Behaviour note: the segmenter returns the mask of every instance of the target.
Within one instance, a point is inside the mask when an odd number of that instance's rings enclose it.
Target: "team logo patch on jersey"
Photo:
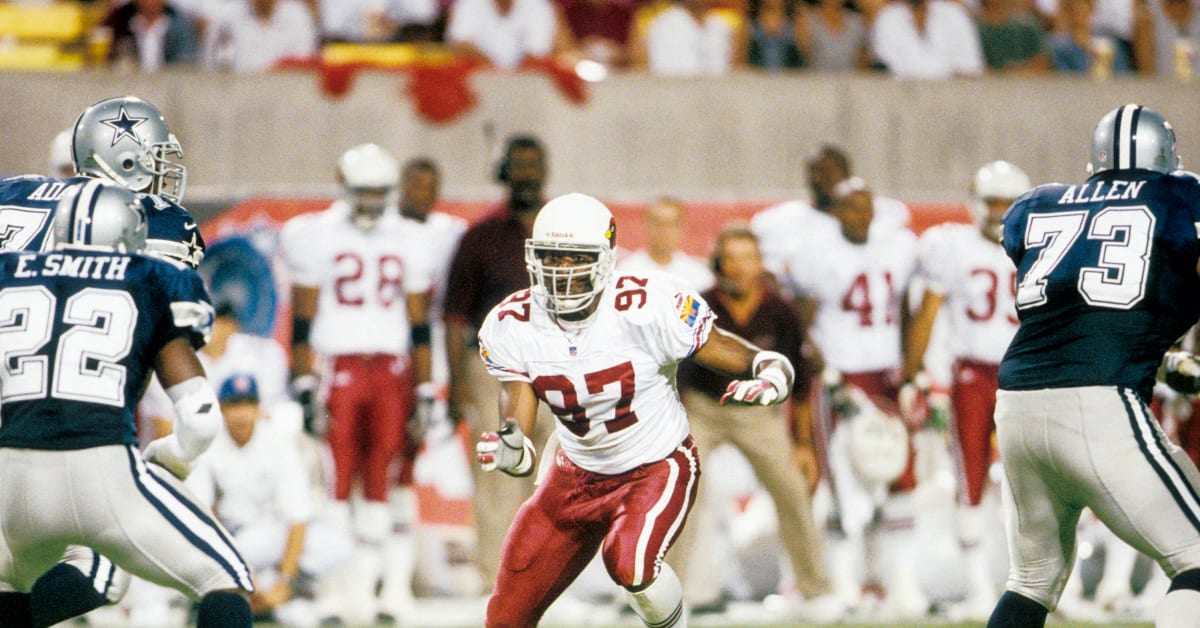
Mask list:
[[[700,308],[700,303],[693,297],[689,295],[684,300],[680,310],[680,320],[688,326],[693,326],[698,316]]]

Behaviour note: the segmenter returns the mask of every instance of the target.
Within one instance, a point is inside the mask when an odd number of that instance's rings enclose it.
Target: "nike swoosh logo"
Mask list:
[[[192,222],[194,223],[188,223],[183,225],[184,230],[194,230],[198,227],[197,223]]]

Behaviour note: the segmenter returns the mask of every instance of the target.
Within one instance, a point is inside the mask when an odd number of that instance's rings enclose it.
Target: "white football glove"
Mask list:
[[[1184,351],[1171,351],[1164,356],[1164,382],[1173,389],[1183,394],[1195,394],[1200,391],[1200,365],[1195,354]]]
[[[186,479],[191,472],[191,463],[186,457],[176,435],[173,433],[154,440],[147,445],[143,453],[144,458],[149,462],[159,465],[181,480]]]
[[[534,470],[536,454],[533,442],[524,435],[516,420],[510,417],[506,419],[502,428],[497,432],[486,432],[482,434],[476,448],[477,459],[483,471],[498,470],[514,477],[528,476]]]
[[[720,404],[732,403],[739,405],[772,405],[784,402],[790,392],[795,373],[790,361],[784,355],[770,351],[762,351],[755,356],[752,367],[754,378],[747,380],[735,380],[730,383],[719,401]]]

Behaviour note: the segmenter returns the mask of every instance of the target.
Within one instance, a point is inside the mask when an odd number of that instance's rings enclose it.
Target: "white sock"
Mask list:
[[[415,493],[408,487],[395,487],[389,493],[389,500],[392,522],[391,531],[384,543],[383,550],[384,557],[380,598],[385,610],[394,612],[407,610],[411,605],[413,597],[412,586],[417,552],[414,525],[417,510]]]
[[[1168,593],[1159,604],[1155,616],[1155,628],[1194,628],[1198,617],[1200,617],[1200,591],[1189,589],[1178,589]]]
[[[683,595],[682,586],[676,574],[667,563],[662,563],[658,577],[646,588],[638,592],[626,591],[626,597],[631,607],[649,628],[686,628],[686,614],[683,610]]]

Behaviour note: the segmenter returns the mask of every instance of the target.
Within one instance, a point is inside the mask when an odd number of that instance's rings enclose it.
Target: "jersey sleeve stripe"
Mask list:
[[[693,345],[691,351],[694,354],[704,343],[707,339],[708,333],[711,328],[713,313],[711,309],[708,309],[703,317],[696,326],[693,337]]]

